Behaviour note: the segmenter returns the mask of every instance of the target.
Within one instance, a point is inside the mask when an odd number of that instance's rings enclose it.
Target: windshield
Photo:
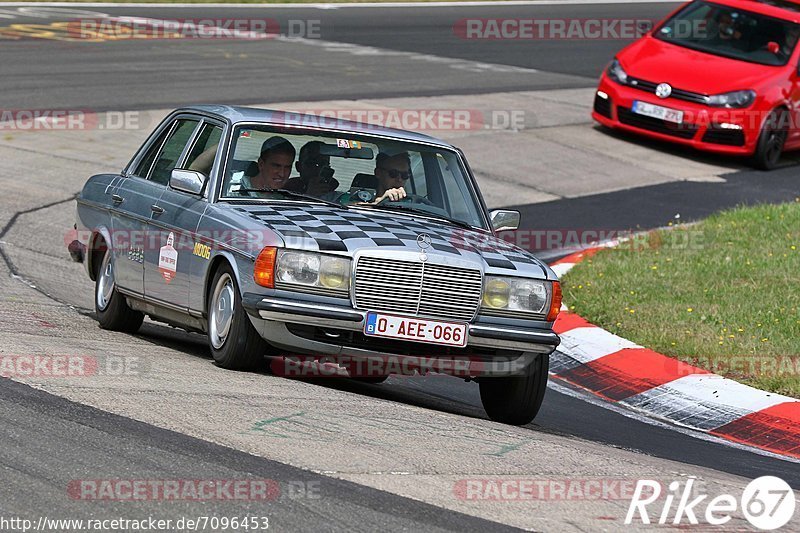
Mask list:
[[[234,130],[232,145],[219,197],[221,201],[238,202],[290,201],[305,202],[316,199],[345,206],[363,206],[398,214],[404,213],[435,218],[486,229],[486,224],[478,201],[456,152],[449,150],[417,143],[383,139],[360,134],[317,132],[278,131],[275,127],[255,125],[241,125]],[[399,188],[405,190],[405,199],[377,201],[386,191]]]
[[[679,12],[664,24],[654,35],[658,39],[712,54],[767,65],[785,65],[791,56],[800,34],[800,26],[794,23],[722,5],[705,2],[694,2]]]

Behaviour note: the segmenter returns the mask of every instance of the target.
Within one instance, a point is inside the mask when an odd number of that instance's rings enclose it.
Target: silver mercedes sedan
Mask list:
[[[101,328],[135,333],[145,317],[207,335],[210,351],[219,367],[239,370],[256,368],[266,359],[341,368],[345,376],[374,383],[398,373],[443,373],[478,382],[482,402],[490,419],[511,424],[526,424],[536,416],[546,391],[549,355],[560,342],[552,327],[561,306],[561,290],[554,271],[531,254],[498,237],[497,232],[518,228],[519,212],[488,211],[462,152],[445,142],[424,135],[369,125],[260,109],[210,105],[177,109],[154,130],[121,173],[89,177],[77,200],[77,238],[69,247],[74,260],[84,262],[95,287],[95,308]]]

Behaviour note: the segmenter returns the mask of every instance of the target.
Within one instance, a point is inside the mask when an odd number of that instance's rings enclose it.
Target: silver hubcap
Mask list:
[[[96,295],[96,303],[98,310],[102,311],[106,309],[112,296],[115,282],[114,279],[113,264],[111,260],[111,252],[107,251],[104,257],[98,277]]]
[[[209,319],[209,335],[212,345],[216,349],[220,349],[224,344],[229,333],[233,317],[234,309],[234,289],[232,279],[227,273],[220,277],[211,299],[211,305]]]

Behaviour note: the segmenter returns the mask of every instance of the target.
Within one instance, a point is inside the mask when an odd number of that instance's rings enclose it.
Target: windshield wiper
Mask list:
[[[462,228],[474,230],[476,228],[470,224],[459,220],[453,219],[444,215],[429,212],[429,211],[399,204],[394,204],[380,203],[378,204],[357,204],[358,207],[366,207],[378,209],[382,209],[406,211],[413,212],[427,217],[445,221]]]
[[[259,193],[277,193],[289,197],[308,200],[343,209],[348,209],[347,206],[331,201],[319,198],[315,196],[296,192],[285,189],[275,189],[267,188],[263,189],[251,188],[241,188],[232,192]]]

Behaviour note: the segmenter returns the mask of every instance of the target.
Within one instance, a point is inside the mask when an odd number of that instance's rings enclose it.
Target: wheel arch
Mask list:
[[[777,103],[764,114],[760,121],[759,126],[759,135],[763,129],[769,116],[776,112],[785,112],[789,114],[790,122],[791,120],[791,112],[789,104],[785,100]],[[789,127],[791,130],[791,121]]]
[[[241,290],[242,285],[236,259],[232,253],[224,250],[218,252],[215,256],[211,258],[205,277],[203,287],[204,287],[203,298],[203,313],[207,315],[209,294],[212,289],[211,285],[214,277],[218,269],[223,265],[227,264],[233,272],[237,287]]]
[[[92,281],[96,281],[97,273],[97,267],[102,263],[102,256],[111,241],[110,232],[106,227],[100,227],[93,230],[87,246],[86,265],[89,276]]]

